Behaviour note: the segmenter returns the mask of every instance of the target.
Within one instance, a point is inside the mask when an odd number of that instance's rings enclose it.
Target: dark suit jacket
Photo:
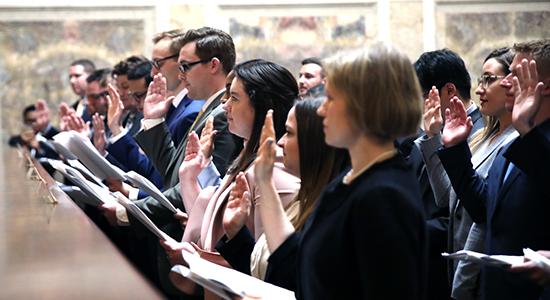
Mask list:
[[[162,176],[165,182],[164,186],[165,190],[179,183],[179,177],[178,173],[179,167],[185,156],[185,150],[188,139],[188,132],[177,148],[171,142],[167,124],[163,123],[146,131],[141,131],[133,137],[146,154],[152,163]],[[206,109],[190,130],[194,131],[200,136],[209,116],[214,116],[214,129],[218,131],[214,141],[215,147],[213,155],[213,161],[217,168],[220,174],[225,174],[235,148],[235,141],[232,134],[229,131],[228,124],[225,115],[225,111],[221,108],[220,101],[223,94],[220,94]]]
[[[140,113],[135,112],[135,116],[134,119],[130,128],[127,133],[131,136],[135,135],[141,128],[141,120],[143,119],[143,115]],[[125,114],[122,119],[122,126],[126,128],[128,121],[131,114]]]
[[[42,141],[39,141],[39,144],[42,151],[36,152],[35,157],[38,158],[42,158],[42,157],[46,158],[59,159],[59,154],[56,152],[54,147],[50,144],[46,143]],[[50,125],[47,129],[42,135],[45,139],[50,140],[54,138],[52,137],[59,133],[59,130],[54,127]],[[17,145],[24,145],[23,139],[22,141],[21,135],[12,136],[9,140],[9,145],[13,147],[17,147]]]
[[[446,252],[447,248],[449,213],[448,207],[437,207],[433,191],[428,177],[422,155],[416,146],[412,146],[408,160],[412,165],[418,181],[422,197],[422,202],[428,225],[430,267],[429,271],[427,299],[450,299],[451,290],[449,284],[447,269],[447,262],[441,255],[442,252]],[[483,118],[478,107],[467,116],[471,117],[474,126],[470,135],[480,129],[484,126]],[[399,149],[410,148],[406,145],[401,145]],[[426,135],[423,130],[419,136]],[[414,143],[414,140],[407,140],[405,141]]]
[[[133,170],[152,181],[159,189],[165,188],[162,176],[154,167],[147,157],[140,152],[137,144],[131,137],[130,130],[126,135],[116,142],[107,146],[107,150],[110,156],[112,156],[129,170]],[[170,138],[176,138],[182,131],[188,131],[198,114],[204,102],[192,100],[185,96],[176,109],[173,105],[165,119],[169,132]],[[177,143],[177,140],[170,140],[170,143]]]
[[[177,149],[171,139],[171,135],[165,122],[146,131],[140,131],[134,138],[138,144],[143,150],[164,179],[164,195],[178,208],[184,211],[179,184],[179,166],[183,160],[188,139],[188,131]],[[214,129],[218,131],[214,141],[215,147],[213,155],[213,161],[221,174],[225,174],[228,162],[233,160],[236,146],[233,136],[229,131],[228,124],[220,102],[223,92],[208,106],[191,129],[200,135],[209,116],[214,116]],[[151,197],[139,200],[134,203],[151,218],[165,232],[177,240],[181,240],[183,233],[180,223],[172,217],[172,213]],[[183,294],[169,280],[168,276],[171,266],[167,259],[165,250],[158,245],[157,252],[159,279],[164,290],[172,294]],[[147,229],[132,216],[128,215],[130,222],[138,237],[148,233]]]
[[[522,138],[518,138],[509,145],[504,147],[495,159],[486,179],[482,180],[472,168],[469,149],[465,142],[450,148],[440,149],[438,154],[447,172],[455,190],[474,222],[487,224],[487,231],[485,251],[489,254],[523,255],[522,249],[528,247],[535,250],[550,249],[550,219],[547,215],[550,211],[550,161],[548,157],[550,153],[550,120],[546,120]],[[532,281],[523,278],[517,274],[504,271],[500,268],[486,267],[482,273],[482,289],[485,299],[539,299],[543,289]],[[510,162],[515,165],[503,184],[503,180]]]
[[[186,95],[179,104],[177,108],[171,105],[171,108],[167,114],[165,119],[170,131],[172,139],[174,143],[177,147],[186,136],[188,131],[191,126],[195,121],[201,109],[204,104],[204,100],[192,100]]]
[[[92,126],[92,118],[93,117],[89,116],[88,110],[86,105],[84,105],[84,108],[81,116],[85,123],[89,121]],[[77,108],[79,103],[82,101],[84,101],[84,99],[80,99],[73,103],[70,107],[74,109],[76,111]]]
[[[425,299],[427,267],[427,248],[426,223],[420,204],[418,187],[414,181],[414,175],[399,153],[394,157],[376,164],[361,174],[348,185],[341,183],[346,171],[341,174],[326,187],[300,235],[293,234],[271,254],[265,280],[296,291],[297,299]]]

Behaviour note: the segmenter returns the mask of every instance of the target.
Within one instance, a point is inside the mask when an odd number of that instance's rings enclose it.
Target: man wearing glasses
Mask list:
[[[178,60],[180,67],[180,78],[188,90],[189,97],[193,99],[207,99],[201,110],[201,113],[190,129],[200,135],[210,115],[214,118],[214,129],[218,131],[214,141],[213,162],[219,173],[224,175],[228,165],[233,159],[237,142],[242,146],[242,141],[235,140],[234,136],[229,132],[225,111],[221,108],[220,101],[225,91],[225,78],[234,65],[236,56],[234,44],[231,36],[220,30],[205,27],[197,30],[189,30],[178,42],[181,49]],[[154,103],[146,98],[144,104],[144,119],[142,123],[144,129],[136,134],[135,139],[164,179],[164,195],[179,208],[184,210],[180,191],[178,170],[185,155],[185,150],[188,139],[188,134],[177,148],[171,141],[167,124],[163,121],[162,116],[166,114],[166,106],[165,102]],[[182,228],[179,220],[175,219],[172,213],[151,197],[134,202],[168,234],[179,240],[182,235]],[[157,244],[158,263],[160,280],[163,290],[169,294],[182,295],[169,281],[170,264],[166,256],[166,252]],[[137,233],[147,234],[148,230],[130,215],[125,217],[126,213],[123,207],[103,207],[105,214],[111,223],[128,220]],[[220,174],[200,174],[199,181],[203,187],[208,186],[203,184],[213,178],[218,179]],[[166,77],[167,89],[171,82]]]
[[[92,117],[96,112],[101,116],[106,117],[108,109],[108,103],[106,98],[109,94],[108,93],[108,83],[113,83],[110,75],[111,69],[105,68],[107,69],[100,69],[95,71],[89,75],[86,81],[88,83],[86,92],[87,98],[86,104],[89,116]]]
[[[159,33],[153,37],[154,44],[152,55],[152,62],[151,77],[160,74],[166,78],[166,86],[168,93],[176,97],[172,100],[172,104],[164,117],[171,131],[172,139],[177,147],[186,134],[189,128],[194,122],[203,104],[202,98],[191,98],[187,96],[187,90],[184,84],[178,77],[179,69],[178,58],[181,47],[176,41],[182,37],[184,33],[181,29],[178,29]]]

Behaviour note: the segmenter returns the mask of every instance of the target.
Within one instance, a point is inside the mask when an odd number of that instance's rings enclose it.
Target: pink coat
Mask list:
[[[234,184],[235,175],[226,175],[223,179],[221,185],[217,190],[213,187],[204,189],[198,196],[190,213],[189,218],[182,240],[184,242],[194,242],[205,251],[216,252],[215,246],[225,233],[223,225],[223,218],[224,212],[228,199],[229,193]],[[273,173],[273,179],[275,187],[284,206],[294,198],[300,187],[300,179],[290,174],[283,164],[282,149],[278,148]],[[260,201],[260,195],[254,179],[254,161],[245,171],[244,173],[247,180],[253,205],[251,212],[246,224],[257,240],[263,232],[259,209]]]

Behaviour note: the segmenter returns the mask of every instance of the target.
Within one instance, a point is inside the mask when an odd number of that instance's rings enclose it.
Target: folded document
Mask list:
[[[184,250],[182,251],[183,257],[189,265],[189,268],[179,265],[173,266],[171,272],[187,278],[208,289],[224,299],[234,299],[235,296],[240,297],[246,297],[254,299],[261,299],[296,300],[295,296],[293,292],[271,284],[232,269],[226,268],[200,258],[198,254],[192,254]]]
[[[484,264],[494,266],[507,266],[515,264],[520,264],[524,262],[523,256],[501,255],[489,255],[482,253],[466,250],[461,250],[452,254],[446,253],[442,253],[442,256],[451,259],[456,259],[474,262],[475,263]]]

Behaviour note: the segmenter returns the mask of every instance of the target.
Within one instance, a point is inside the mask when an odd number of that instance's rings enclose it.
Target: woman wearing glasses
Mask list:
[[[504,80],[505,76],[510,73],[509,68],[513,58],[508,47],[495,50],[487,56],[484,62],[481,76],[478,80],[478,86],[475,92],[480,96],[480,111],[486,118],[485,127],[472,135],[469,144],[470,149],[473,154],[471,158],[472,166],[481,177],[486,178],[493,161],[500,148],[516,137],[517,133],[511,124],[511,112],[506,109],[506,102],[511,100],[513,106],[513,96],[508,100],[506,93],[511,89],[511,83]],[[437,205],[448,205],[450,210],[448,252],[455,252],[463,249],[482,252],[484,248],[486,228],[484,224],[475,224],[461,203],[451,186],[447,174],[444,169],[436,169],[431,165],[427,165],[429,178],[437,177],[439,181],[446,183],[434,188],[434,192],[449,193],[448,202]],[[482,265],[461,261],[449,261],[449,270],[453,279],[451,296],[455,299],[481,299],[478,276]],[[441,120],[439,113],[439,99],[437,90],[433,88],[426,103],[425,124],[426,128]],[[453,133],[451,124],[446,124],[442,135],[443,142]],[[454,113],[460,104],[456,101],[451,105],[451,109]],[[445,191],[443,187],[450,189]],[[446,147],[452,146],[445,144]]]

